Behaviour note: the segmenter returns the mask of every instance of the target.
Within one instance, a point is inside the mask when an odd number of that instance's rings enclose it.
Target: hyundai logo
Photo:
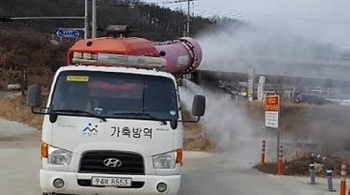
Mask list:
[[[120,160],[116,158],[108,158],[104,160],[103,163],[106,167],[120,167],[122,164],[121,160]]]

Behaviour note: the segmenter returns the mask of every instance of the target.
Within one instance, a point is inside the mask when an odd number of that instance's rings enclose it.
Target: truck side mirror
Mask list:
[[[192,115],[195,116],[200,117],[204,115],[205,113],[206,101],[205,96],[201,95],[195,95],[193,100],[192,111]]]
[[[41,86],[37,85],[30,85],[28,88],[27,97],[27,99],[26,103],[29,107],[33,108],[38,107],[40,107],[42,103],[41,96]]]

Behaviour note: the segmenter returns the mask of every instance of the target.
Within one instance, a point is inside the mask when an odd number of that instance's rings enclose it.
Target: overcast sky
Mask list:
[[[258,25],[271,28],[277,30],[294,33],[307,38],[326,43],[330,43],[344,47],[350,47],[350,0],[292,0],[288,1],[282,0],[197,0],[192,4],[191,9],[195,15],[201,15],[207,17],[216,14],[223,16],[228,16],[241,19],[248,20]],[[144,2],[150,2],[169,7],[173,9],[181,9],[186,10],[187,3],[178,3],[166,4],[165,2],[174,0],[144,0]]]

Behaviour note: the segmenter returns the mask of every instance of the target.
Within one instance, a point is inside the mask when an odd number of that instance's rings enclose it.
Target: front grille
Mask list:
[[[91,182],[91,180],[85,179],[78,179],[77,181],[79,186],[90,187],[92,187]],[[120,188],[142,188],[144,186],[145,182],[135,181],[133,181],[131,186],[129,187],[117,187]],[[102,188],[106,186],[92,186],[95,187],[100,187]]]
[[[84,153],[81,159],[79,173],[90,173],[113,174],[122,174],[139,175],[143,175],[145,174],[143,157],[139,154],[126,152],[114,151],[89,151]],[[121,166],[117,167],[111,167],[105,166],[104,161],[109,158],[115,158],[121,160]]]

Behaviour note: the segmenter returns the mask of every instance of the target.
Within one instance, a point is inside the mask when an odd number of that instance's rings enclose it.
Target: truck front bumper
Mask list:
[[[181,181],[181,175],[160,176],[156,175],[119,175],[97,174],[86,173],[66,172],[45,170],[41,169],[40,172],[40,185],[43,192],[49,193],[53,192],[57,193],[70,194],[107,194],[120,195],[124,194],[133,195],[153,195],[157,194],[162,195],[177,195],[180,187]],[[132,183],[131,187],[127,187],[93,186],[91,184],[91,179],[96,176],[101,177],[119,177],[123,178],[127,177],[132,179]],[[157,185],[160,183],[165,183],[167,187],[164,192],[159,192],[157,189]],[[61,178],[61,186],[63,180],[63,187],[59,188],[54,187],[54,181]]]

